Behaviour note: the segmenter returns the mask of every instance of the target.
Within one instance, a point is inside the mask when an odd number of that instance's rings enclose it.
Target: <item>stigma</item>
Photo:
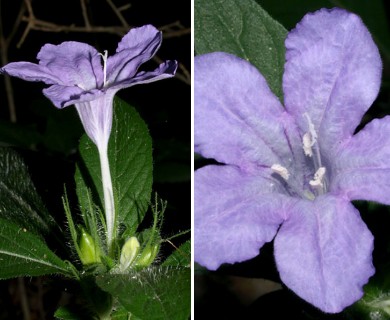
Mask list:
[[[107,78],[106,80],[107,67],[108,51],[106,50],[104,50],[104,54],[100,53],[98,54],[102,57],[103,63],[103,73],[104,77],[103,86],[106,86]]]

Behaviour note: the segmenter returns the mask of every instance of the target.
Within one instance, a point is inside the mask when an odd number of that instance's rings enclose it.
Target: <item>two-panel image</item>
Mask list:
[[[0,11],[0,319],[41,320],[156,320],[219,319],[390,320],[390,4],[383,0],[362,1],[300,0],[174,0],[166,2],[145,0],[1,0]]]

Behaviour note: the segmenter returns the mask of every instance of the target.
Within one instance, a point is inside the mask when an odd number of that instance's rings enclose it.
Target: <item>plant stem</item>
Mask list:
[[[102,181],[104,201],[106,222],[107,230],[107,242],[108,252],[110,253],[112,249],[113,242],[115,239],[115,206],[114,202],[113,189],[108,157],[107,148],[98,148],[100,160]]]

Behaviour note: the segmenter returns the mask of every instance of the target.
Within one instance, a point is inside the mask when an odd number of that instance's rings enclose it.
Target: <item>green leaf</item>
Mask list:
[[[184,243],[167,258],[162,265],[165,266],[181,266],[186,267],[190,266],[191,262],[191,244],[190,240],[189,240]]]
[[[126,310],[122,305],[118,305],[115,310],[116,311],[112,312],[111,317],[112,320],[142,320],[141,318],[137,317]]]
[[[127,227],[130,234],[134,234],[139,224],[143,218],[150,202],[152,183],[152,145],[150,136],[146,125],[134,108],[130,106],[123,101],[116,98],[114,101],[114,112],[113,125],[109,145],[108,153],[113,184],[118,222],[123,224]],[[88,186],[96,197],[95,202],[103,209],[103,193],[101,183],[100,163],[97,148],[85,134],[81,139],[79,147],[82,161],[78,166],[75,176],[78,196],[82,209],[88,208],[90,203],[87,197],[87,188]]]
[[[195,9],[194,13],[195,19],[194,25],[195,29],[195,49],[197,54],[202,54],[212,52],[221,51],[231,53],[248,61],[258,68],[266,79],[271,89],[281,100],[283,99],[282,86],[282,77],[284,69],[285,53],[284,41],[287,34],[287,30],[283,26],[273,19],[253,0],[195,0]]]
[[[22,276],[37,276],[49,274],[60,273],[71,276],[71,272],[67,264],[51,251],[43,241],[36,235],[32,233],[27,225],[23,228],[7,220],[0,218],[0,279],[4,279]]]
[[[94,320],[94,317],[90,315],[91,314],[87,311],[80,308],[76,309],[68,308],[70,307],[64,306],[66,307],[61,307],[56,310],[55,315],[54,313],[55,318],[63,320]]]
[[[47,234],[50,233],[56,224],[53,218],[48,212],[42,202],[32,182],[26,166],[20,156],[14,150],[7,148],[0,148],[0,218],[6,219],[22,227],[26,227],[29,231],[39,235],[43,233]]]
[[[189,318],[191,309],[191,276],[189,268],[156,267],[152,267],[138,272],[131,273],[126,275],[106,275],[97,277],[97,283],[102,289],[107,291],[117,298],[122,305],[133,315],[142,319],[155,320],[184,320]]]

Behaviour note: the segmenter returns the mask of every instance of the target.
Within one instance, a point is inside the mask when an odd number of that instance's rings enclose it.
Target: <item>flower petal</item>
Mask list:
[[[331,191],[345,194],[350,200],[367,200],[380,202],[389,205],[390,200],[390,118],[389,116],[382,119],[376,119],[372,121],[348,141],[340,146],[340,154],[335,158],[332,178]]]
[[[116,52],[120,52],[126,50],[131,50],[131,58],[146,52],[150,52],[151,55],[153,55],[156,49],[160,46],[162,39],[162,33],[152,25],[146,25],[136,28],[132,28],[122,39],[119,43]]]
[[[263,244],[272,240],[279,226],[286,217],[285,209],[292,199],[272,193],[272,181],[260,176],[248,175],[239,169],[232,166],[207,166],[195,171],[194,190],[194,209],[195,261],[211,270],[216,270],[222,263],[233,263],[247,260],[258,255]]]
[[[347,201],[341,198],[327,195],[318,198],[314,201],[300,201],[294,208],[289,218],[281,227],[274,241],[275,258],[282,281],[299,296],[325,312],[336,313],[341,311],[362,297],[363,293],[362,287],[375,272],[372,263],[373,237],[360,217],[359,212]]]
[[[213,158],[222,163],[238,165],[242,168],[253,168],[278,164],[289,167],[295,148],[300,150],[296,153],[302,154],[301,139],[298,134],[295,125],[278,100],[270,90],[265,80],[258,70],[246,61],[226,53],[212,53],[195,57],[195,67],[194,95],[195,99],[194,112],[195,131],[194,129],[195,150],[207,158]],[[292,134],[295,130],[295,135],[291,137],[287,136]]]
[[[91,101],[99,97],[105,93],[100,90],[96,89],[88,91],[85,91],[80,88],[76,86],[53,85],[43,90],[44,95],[49,99],[50,99],[55,106],[60,109],[76,103],[86,102]]]
[[[99,152],[105,152],[107,148],[112,126],[113,110],[113,99],[116,91],[107,91],[104,95],[92,101],[77,103],[75,105],[85,130],[87,134],[96,145],[98,148]]]
[[[27,81],[41,81],[47,84],[54,84],[62,82],[58,76],[59,75],[52,74],[50,70],[44,66],[40,66],[40,65],[28,62],[14,62],[8,64],[0,69],[0,73],[5,73],[11,76],[17,77]]]
[[[85,90],[89,90],[95,88],[101,88],[103,84],[103,71],[101,63],[101,57],[94,47],[84,43],[76,42],[70,41],[72,42],[64,42],[58,45],[47,44],[43,46],[37,56],[40,61],[39,65],[47,67],[53,75],[60,75],[61,80],[58,84],[69,86],[76,85]]]
[[[322,148],[330,152],[338,141],[351,136],[360,122],[362,117],[377,96],[380,85],[382,65],[378,50],[369,32],[358,16],[340,9],[323,9],[311,14],[307,14],[294,30],[290,32],[286,40],[286,61],[283,83],[285,98],[285,104],[288,111],[295,116],[299,126],[304,133],[308,130],[308,124],[304,113],[308,114],[318,134]]]
[[[133,78],[129,78],[124,80],[120,82],[117,82],[113,85],[108,88],[111,90],[113,89],[118,90],[140,84],[144,84],[153,82],[167,78],[171,78],[175,75],[178,65],[176,61],[166,61],[153,71],[142,71],[136,74]]]
[[[122,39],[118,46],[116,54],[108,58],[107,63],[107,79],[108,83],[113,83],[129,79],[135,75],[140,65],[152,58],[161,45],[162,35],[156,28],[150,25],[131,29]]]

